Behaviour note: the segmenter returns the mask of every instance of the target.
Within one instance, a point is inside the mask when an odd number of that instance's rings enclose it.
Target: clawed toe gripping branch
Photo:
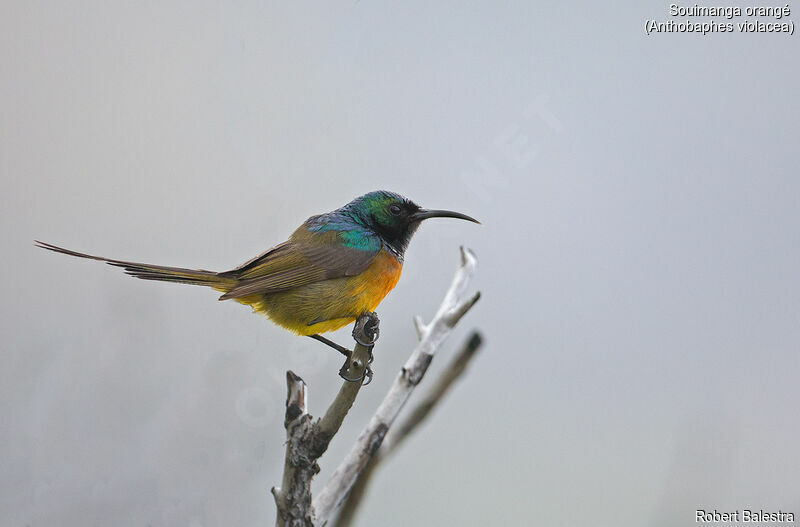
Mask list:
[[[480,293],[467,294],[468,285],[475,271],[477,260],[471,251],[461,247],[461,263],[437,312],[427,325],[418,316],[414,319],[419,341],[370,421],[320,493],[312,499],[311,480],[319,471],[318,459],[324,454],[352,405],[361,387],[372,379],[372,350],[379,335],[379,321],[375,313],[366,313],[357,320],[353,332],[355,346],[339,372],[345,381],[323,417],[315,421],[307,412],[307,387],[304,381],[291,371],[287,372],[287,392],[285,426],[287,435],[284,470],[281,486],[271,489],[277,508],[276,526],[309,527],[328,525],[364,469],[376,455],[381,456],[386,450],[382,446],[389,430],[411,394],[424,376],[436,352],[460,320],[480,298]],[[455,361],[445,372],[429,398],[396,433],[388,435],[389,444],[394,445],[424,418],[438,399],[465,369],[468,358]],[[471,356],[480,344],[480,337],[473,336],[470,340]],[[348,505],[351,518],[354,501],[350,498]]]
[[[352,335],[356,343],[356,349],[360,347],[365,348],[368,355],[366,363],[363,363],[356,355],[356,350],[348,357],[339,372],[340,377],[349,382],[361,382],[366,386],[372,381],[373,373],[370,365],[373,360],[372,350],[379,336],[379,320],[376,313],[368,312],[359,317],[355,323]],[[355,376],[351,375],[352,371],[361,372]]]
[[[379,336],[379,320],[377,314],[372,312],[366,312],[357,319],[352,334],[356,344],[366,348],[369,356],[365,368],[356,356],[355,350],[350,350],[318,334],[308,335],[312,338],[321,342],[338,351],[347,358],[339,372],[340,377],[349,382],[361,382],[365,385],[369,384],[374,376],[370,365],[373,359],[372,349]],[[352,370],[361,371],[358,376],[351,375]]]

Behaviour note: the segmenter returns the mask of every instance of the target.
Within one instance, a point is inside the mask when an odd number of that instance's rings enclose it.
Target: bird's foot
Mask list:
[[[372,357],[370,353],[370,359],[361,376],[357,377],[349,377],[347,374],[350,368],[351,362],[349,358],[348,358],[338,372],[341,378],[348,382],[362,382],[362,385],[366,386],[373,380],[373,371],[369,365],[372,361]]]
[[[368,357],[367,364],[365,369],[364,376],[365,382],[362,384],[365,386],[371,382],[373,378],[373,373],[372,369],[370,365],[374,359],[373,351],[372,353],[373,348],[369,346],[368,351]]]
[[[374,375],[370,365],[373,361],[373,347],[379,336],[379,320],[376,314],[372,312],[366,312],[357,319],[352,335],[356,343],[366,348],[368,356],[365,364],[361,364],[361,360],[352,358],[354,351],[344,347],[318,334],[308,335],[312,338],[324,343],[347,357],[345,362],[339,371],[340,377],[349,382],[362,382],[365,386],[372,381]],[[353,377],[348,375],[352,368],[357,371],[363,371],[362,375]]]
[[[376,314],[372,312],[367,312],[358,317],[353,329],[352,335],[356,343],[366,348],[367,356],[365,365],[360,362],[364,359],[358,358],[354,358],[351,354],[340,370],[339,375],[345,380],[349,382],[361,382],[365,385],[369,384],[372,380],[374,375],[370,365],[373,361],[374,357],[373,352],[373,347],[379,336],[379,320]],[[351,377],[347,374],[352,370],[364,372],[360,376],[356,377]],[[354,353],[359,350],[358,345]]]
[[[352,333],[353,338],[357,343],[369,348],[375,344],[379,337],[380,332],[379,327],[380,321],[376,313],[372,312],[364,312],[357,320]]]

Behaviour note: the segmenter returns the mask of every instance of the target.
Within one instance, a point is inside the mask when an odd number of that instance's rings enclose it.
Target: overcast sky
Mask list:
[[[410,244],[403,279],[378,310],[382,322],[373,383],[365,389],[322,462],[322,484],[370,417],[415,342],[412,315],[432,316],[457,264],[459,244],[473,248],[481,262],[474,286],[484,293],[432,365],[432,377],[474,327],[484,332],[486,344],[467,375],[430,420],[378,473],[358,525],[523,525],[672,526],[694,524],[695,509],[800,511],[800,424],[796,412],[800,390],[800,186],[798,182],[800,37],[781,34],[645,34],[646,20],[670,21],[667,2],[575,3],[360,2],[322,5],[262,2],[3,2],[0,8],[0,145],[2,272],[0,395],[0,524],[17,526],[257,526],[274,521],[270,487],[279,483],[283,462],[284,371],[291,368],[308,382],[311,414],[320,415],[339,386],[340,356],[308,339],[301,339],[202,288],[135,281],[115,269],[34,249],[33,238],[116,258],[218,270],[232,268],[286,238],[303,220],[376,188],[397,191],[428,207],[456,209],[481,219],[483,226],[450,220],[427,221]],[[349,328],[332,336],[346,343]]]

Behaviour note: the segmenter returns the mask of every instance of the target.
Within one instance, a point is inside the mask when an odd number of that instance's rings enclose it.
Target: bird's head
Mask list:
[[[387,191],[374,191],[357,198],[344,207],[352,214],[358,218],[362,224],[376,232],[400,254],[404,252],[421,221],[429,218],[440,217],[458,218],[480,224],[478,220],[461,213],[445,210],[427,210],[401,195]]]

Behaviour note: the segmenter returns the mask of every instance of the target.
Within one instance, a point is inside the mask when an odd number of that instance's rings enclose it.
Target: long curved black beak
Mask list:
[[[411,221],[421,221],[425,219],[437,217],[444,217],[455,218],[470,221],[479,224],[481,223],[479,221],[467,215],[453,211],[443,210],[430,210],[422,209],[411,215]]]

